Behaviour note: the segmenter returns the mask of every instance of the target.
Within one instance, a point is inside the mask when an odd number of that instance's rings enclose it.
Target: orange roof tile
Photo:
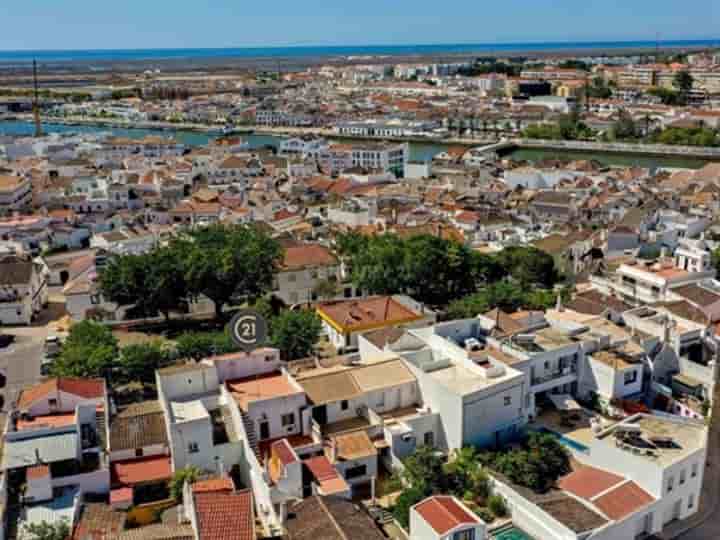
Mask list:
[[[589,499],[619,484],[625,480],[624,477],[599,469],[588,466],[581,466],[559,480],[559,487],[581,498]]]
[[[220,478],[214,478],[198,481],[192,484],[191,488],[193,493],[218,492],[230,492],[234,491],[234,485],[232,481],[229,477],[224,477]]]
[[[56,393],[60,391],[88,399],[93,399],[103,397],[105,388],[103,379],[96,379],[66,378],[64,377],[51,379],[22,391],[18,399],[18,407],[22,409],[27,407],[47,396]]]
[[[125,486],[130,486],[162,480],[169,479],[172,475],[172,470],[170,458],[163,455],[113,462],[111,466],[112,481],[114,485],[119,484]]]
[[[315,266],[327,266],[339,264],[334,255],[325,247],[317,244],[302,244],[304,245],[293,246],[286,248],[282,265],[286,269],[296,269]]]
[[[204,540],[250,540],[255,538],[252,490],[244,490],[239,492],[229,493],[219,492],[194,494],[195,510],[197,517],[197,528],[198,536]]]
[[[619,520],[653,502],[655,499],[634,482],[629,481],[609,491],[592,501],[606,516],[614,520]]]
[[[417,504],[414,509],[438,534],[443,535],[458,526],[464,524],[471,524],[480,523],[476,517],[469,513],[451,496],[433,496]]]

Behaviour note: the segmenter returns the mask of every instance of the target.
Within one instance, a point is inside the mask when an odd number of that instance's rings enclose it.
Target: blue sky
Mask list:
[[[699,39],[720,37],[720,0],[482,0],[282,0],[260,1],[234,0],[50,0],[0,0],[0,50],[47,49],[226,47],[239,46],[437,43],[471,43],[655,39],[656,32],[663,39]]]

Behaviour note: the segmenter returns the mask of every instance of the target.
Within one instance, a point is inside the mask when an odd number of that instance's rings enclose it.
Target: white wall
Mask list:
[[[225,356],[221,359],[205,359],[202,363],[215,366],[219,382],[224,382],[228,380],[244,378],[273,372],[278,370],[281,365],[281,363],[278,349],[263,348],[247,353],[240,352],[235,354],[231,357]]]

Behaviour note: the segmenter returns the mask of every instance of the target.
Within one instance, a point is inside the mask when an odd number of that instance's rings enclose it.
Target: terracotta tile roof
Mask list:
[[[589,499],[625,481],[624,477],[599,469],[588,466],[580,466],[572,472],[560,479],[559,484],[560,488],[582,498]]]
[[[308,267],[326,266],[337,265],[338,261],[334,255],[325,247],[317,244],[303,244],[305,245],[292,246],[285,249],[284,257],[282,265],[283,269],[298,269]]]
[[[422,315],[408,308],[388,295],[370,298],[342,301],[328,302],[317,305],[319,315],[338,327],[351,331],[362,329],[367,326],[378,327],[409,322],[420,319]]]
[[[198,493],[194,494],[195,510],[197,517],[197,532],[200,539],[207,540],[250,540],[255,538],[252,490],[244,490],[232,493],[214,492]]]
[[[112,539],[115,540],[194,540],[195,536],[191,524],[179,524],[175,525],[160,523],[149,525],[125,531]]]
[[[127,410],[121,415],[117,415],[110,423],[110,447],[112,451],[133,449],[156,445],[168,446],[167,433],[163,412],[159,410],[152,410],[150,405],[146,411],[139,407],[137,414],[132,414]]]
[[[118,461],[111,463],[111,475],[113,485],[131,486],[151,482],[169,479],[172,475],[172,470],[170,458],[163,455],[128,460]]]
[[[192,492],[195,493],[218,492],[232,492],[235,488],[232,480],[228,477],[223,477],[221,478],[212,478],[198,481],[192,484]]]
[[[343,434],[333,437],[333,441],[337,449],[337,461],[349,461],[377,455],[377,450],[364,429],[359,431]]]
[[[425,521],[429,526],[433,528],[439,535],[443,535],[460,525],[467,524],[474,524],[479,523],[478,518],[468,512],[451,496],[433,496],[417,504],[414,509]]]
[[[271,453],[278,458],[283,465],[287,465],[296,462],[298,458],[295,452],[286,439],[282,439],[274,442],[271,446]]]
[[[358,505],[339,497],[328,497],[312,496],[289,506],[289,518],[286,523],[288,540],[385,540],[385,536],[379,529],[372,518]]]
[[[252,377],[248,377],[240,379],[235,379],[226,381],[227,388],[241,408],[247,410],[248,404],[254,401],[262,400],[272,398],[284,397],[303,393],[294,386],[293,386],[287,376],[282,373],[276,372]]]
[[[84,503],[81,509],[78,521],[74,528],[72,535],[72,540],[115,540],[125,527],[125,514],[121,512],[116,512],[109,505],[102,503]]]
[[[50,475],[50,471],[49,466],[45,465],[34,465],[36,466],[29,467],[26,471],[27,479],[38,479],[47,477]]]
[[[53,378],[22,391],[18,399],[18,407],[22,409],[49,395],[58,393],[60,391],[84,398],[93,399],[103,397],[105,392],[104,380],[100,379],[87,379],[63,377],[59,378]]]
[[[653,502],[655,499],[634,482],[629,481],[591,501],[606,515],[613,520],[619,520]]]
[[[298,381],[303,388],[310,400],[317,405],[343,400],[350,400],[363,394],[355,380],[348,371],[342,371],[305,378]]]

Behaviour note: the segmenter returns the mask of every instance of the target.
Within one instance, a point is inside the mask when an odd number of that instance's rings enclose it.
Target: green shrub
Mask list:
[[[487,504],[488,508],[493,515],[497,517],[505,517],[507,514],[507,507],[504,499],[501,495],[494,494],[489,497]]]

